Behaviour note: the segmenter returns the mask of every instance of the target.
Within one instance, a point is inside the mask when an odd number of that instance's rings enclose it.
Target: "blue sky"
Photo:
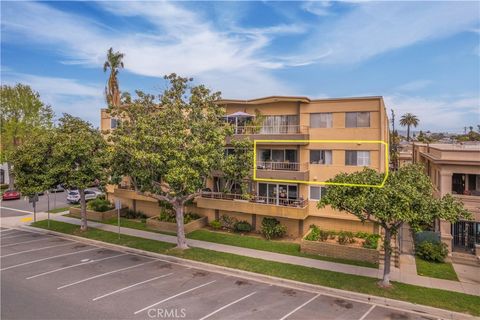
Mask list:
[[[388,109],[394,109],[398,115],[411,111],[421,119],[419,129],[440,131],[461,132],[464,126],[475,126],[480,123],[480,2],[360,2],[356,1],[286,2],[17,2],[1,1],[1,84],[27,83],[40,93],[44,101],[52,105],[58,116],[65,111],[99,125],[99,109],[104,106],[103,92],[107,76],[102,69],[107,49],[111,47],[125,53],[125,68],[119,76],[122,91],[143,90],[157,95],[166,86],[162,76],[171,72],[192,77],[197,81],[223,93],[223,97],[247,99],[271,95],[293,95],[314,98],[383,95]]]

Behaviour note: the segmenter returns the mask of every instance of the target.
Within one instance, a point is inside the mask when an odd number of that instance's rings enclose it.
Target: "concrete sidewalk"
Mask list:
[[[383,274],[383,270],[350,265],[288,255],[258,250],[227,245],[198,240],[186,239],[189,246],[261,259],[309,267],[343,273],[371,277],[381,279]],[[435,288],[480,296],[480,287],[478,284],[445,280],[420,276],[416,274],[416,268],[392,268],[391,276],[391,280],[409,284],[431,288]],[[172,243],[176,243],[176,237],[168,235],[128,228],[122,227],[121,233],[127,235],[165,242]],[[88,221],[90,227],[112,232],[118,232],[117,226]],[[79,225],[80,221],[79,219],[67,217],[59,215],[51,215],[51,219],[68,223]]]

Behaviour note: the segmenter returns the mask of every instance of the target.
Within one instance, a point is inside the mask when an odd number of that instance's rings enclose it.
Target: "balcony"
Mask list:
[[[234,134],[233,139],[243,139],[247,137],[253,140],[308,140],[309,134],[309,130],[308,126],[298,125],[279,125],[275,126],[233,126]],[[307,144],[305,143],[294,143],[297,144]]]
[[[294,180],[305,181],[309,180],[308,167],[308,163],[288,162],[261,161],[257,161],[256,169],[256,178],[263,179],[271,179]]]
[[[308,214],[308,201],[301,199],[277,199],[259,196],[249,196],[247,201],[242,194],[231,194],[216,192],[206,192],[201,194],[196,200],[197,207],[201,208],[240,212],[251,214],[256,214],[268,216],[280,217],[296,219],[305,219]]]

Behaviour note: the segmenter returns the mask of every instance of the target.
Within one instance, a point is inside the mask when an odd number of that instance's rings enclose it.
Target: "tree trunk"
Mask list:
[[[186,241],[184,225],[184,207],[183,202],[181,203],[175,203],[174,206],[176,215],[177,229],[177,248],[183,250],[188,248]]]
[[[391,241],[391,230],[389,229],[385,229],[384,244],[384,267],[383,278],[381,284],[381,286],[385,287],[389,287],[390,285],[390,276],[391,256],[392,252]]]
[[[81,210],[81,229],[82,231],[86,231],[87,229],[87,221],[86,206],[85,193],[83,189],[79,189],[80,198]]]
[[[7,168],[9,180],[9,189],[13,190],[14,188],[14,176],[12,170],[12,168],[10,162],[7,162]]]
[[[410,125],[407,125],[407,141],[410,141]]]

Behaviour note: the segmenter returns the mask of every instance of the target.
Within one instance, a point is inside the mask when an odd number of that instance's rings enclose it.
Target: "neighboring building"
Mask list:
[[[415,143],[413,147],[413,163],[423,163],[427,173],[436,189],[436,196],[441,197],[447,194],[451,194],[462,201],[466,209],[470,211],[474,217],[474,221],[462,221],[452,224],[446,221],[437,221],[435,226],[436,231],[440,233],[442,241],[446,243],[449,247],[450,252],[475,253],[476,250],[478,255],[480,255],[480,144],[425,144]]]
[[[398,166],[399,168],[406,165],[411,164],[412,164],[412,143],[404,141],[402,141],[398,147]]]
[[[368,222],[363,223],[351,214],[335,211],[330,208],[319,209],[315,206],[325,190],[321,185],[310,185],[300,181],[326,181],[341,172],[352,172],[360,170],[365,166],[373,168],[381,172],[385,172],[385,146],[381,144],[351,143],[311,143],[307,140],[367,140],[388,141],[388,121],[382,97],[367,97],[311,100],[305,97],[282,97],[276,96],[251,100],[223,100],[218,102],[219,106],[226,107],[226,120],[234,126],[234,139],[248,138],[259,140],[273,140],[271,143],[257,143],[256,162],[256,174],[259,179],[289,180],[288,184],[284,182],[252,181],[249,183],[250,199],[245,201],[240,194],[227,194],[222,192],[222,177],[219,173],[206,185],[210,190],[194,200],[194,205],[188,208],[187,212],[195,212],[208,217],[210,221],[225,215],[250,222],[255,229],[259,230],[263,217],[276,217],[283,224],[287,226],[288,234],[293,237],[302,236],[313,223],[325,229],[355,231],[378,232],[378,226]],[[128,189],[128,183],[122,186],[109,188],[109,196],[120,199],[126,205],[150,216],[158,214],[160,209],[156,200],[141,196]],[[110,129],[116,125],[102,109],[101,130]],[[248,124],[257,113],[265,119],[260,127],[253,127]],[[275,140],[294,140],[277,144]]]
[[[9,174],[8,167],[7,163],[4,163],[0,165],[0,184],[9,184]]]

